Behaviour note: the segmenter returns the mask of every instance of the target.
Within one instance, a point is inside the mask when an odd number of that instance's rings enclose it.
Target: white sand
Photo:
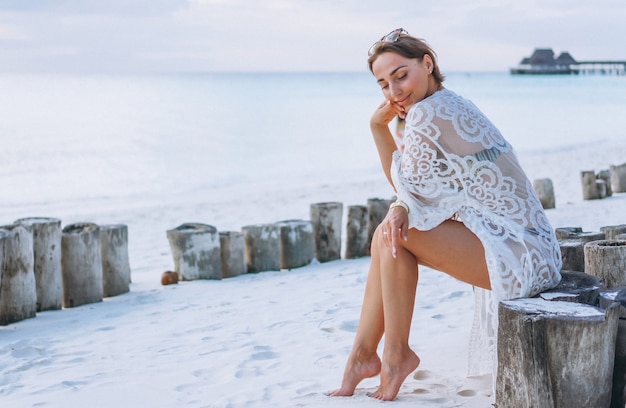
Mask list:
[[[366,396],[377,387],[378,378],[365,380],[351,398],[329,398],[324,393],[338,387],[357,325],[369,259],[332,261],[288,271],[251,274],[220,281],[195,281],[164,287],[159,284],[162,271],[174,268],[164,231],[185,222],[204,222],[228,231],[248,224],[308,217],[310,202],[340,201],[347,205],[364,203],[370,197],[391,197],[381,173],[359,180],[342,181],[322,186],[257,187],[249,191],[224,191],[191,197],[169,197],[160,202],[61,203],[15,209],[2,214],[4,224],[25,216],[52,216],[62,218],[64,225],[74,222],[125,223],[129,226],[132,275],[131,293],[72,309],[39,313],[37,317],[0,328],[0,403],[2,407],[261,407],[379,406],[380,402]],[[421,366],[405,382],[393,407],[489,407],[493,400],[490,378],[466,378],[468,337],[473,311],[472,288],[426,267],[421,272],[410,343],[421,358]],[[600,144],[564,151],[520,155],[530,179],[551,177],[556,191],[557,209],[547,211],[553,226],[581,226],[586,231],[597,231],[602,226],[626,223],[626,193],[602,200],[583,201],[579,178],[580,170],[598,170],[626,161],[626,145],[604,146]]]

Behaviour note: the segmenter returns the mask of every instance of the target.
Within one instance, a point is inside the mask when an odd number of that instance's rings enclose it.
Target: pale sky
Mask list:
[[[242,71],[366,71],[366,51],[372,43],[391,30],[402,27],[431,44],[437,53],[443,71],[506,71],[538,47],[552,47],[556,54],[567,50],[577,60],[626,60],[626,0],[431,0],[145,0],[0,0],[0,72],[85,72],[108,73]]]

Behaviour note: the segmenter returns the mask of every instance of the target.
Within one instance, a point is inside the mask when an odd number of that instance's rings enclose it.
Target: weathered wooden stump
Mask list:
[[[584,245],[588,242],[596,241],[605,239],[605,234],[602,232],[589,232],[575,231],[579,228],[572,227],[570,228],[557,228],[555,231],[558,236],[567,238],[562,238],[558,241],[560,246],[563,265],[562,269],[578,271],[584,271],[585,265]]]
[[[3,275],[2,271],[3,267],[4,251],[5,239],[7,239],[7,236],[10,235],[10,231],[7,231],[7,230],[0,227],[0,291],[2,287],[2,279]]]
[[[315,203],[310,205],[310,213],[315,239],[315,251],[316,257],[319,262],[327,262],[341,258],[341,246],[342,242],[341,238],[343,209],[343,204],[339,202],[326,202],[322,203]]]
[[[581,171],[581,182],[582,186],[583,198],[585,200],[599,199],[600,198],[598,186],[596,176],[594,171]]]
[[[601,240],[605,240],[606,238],[605,234],[602,232],[581,232],[576,234],[573,238],[581,241],[586,243],[589,242],[597,241]]]
[[[279,228],[280,236],[280,268],[287,270],[304,266],[310,264],[315,257],[315,242],[312,222],[304,220],[284,220],[276,223]]]
[[[555,234],[558,240],[571,239],[578,239],[584,242],[588,242],[596,240],[604,240],[606,235],[602,232],[583,232],[581,227],[560,227],[555,229]]]
[[[606,197],[608,197],[612,196],[613,192],[611,184],[611,181],[610,170],[601,170],[596,174],[596,178],[604,181],[604,183],[606,191]]]
[[[388,199],[376,198],[371,198],[367,200],[367,206],[369,217],[368,233],[367,256],[371,255],[371,243],[375,230],[379,226],[386,216],[389,210],[390,205],[393,200]]]
[[[91,223],[75,223],[64,227],[62,231],[62,265],[63,287],[63,307],[70,308],[86,304],[100,302],[103,298],[103,284],[102,261],[100,234],[100,229],[98,225]]]
[[[533,182],[533,187],[544,209],[551,209],[555,208],[555,196],[553,184],[551,179],[547,178],[543,178],[541,179],[535,179]]]
[[[626,241],[607,240],[595,241],[587,243],[584,248],[585,256],[585,272],[600,278],[605,289],[609,289],[622,286],[626,286]]]
[[[556,228],[555,229],[555,235],[558,241],[559,240],[560,240],[572,238],[578,233],[582,233],[582,228],[580,227],[558,227]]]
[[[622,287],[618,288],[605,290],[600,293],[600,307],[606,309],[614,303],[619,303],[619,314],[618,327],[616,339],[612,389],[611,408],[623,408],[626,404],[626,306],[626,288]]]
[[[236,231],[223,231],[219,232],[221,257],[222,271],[222,278],[228,278],[237,276],[246,273],[245,250],[245,243],[243,233]]]
[[[166,231],[172,254],[176,271],[179,275],[180,280],[187,281],[202,279],[222,279],[222,272],[219,234],[215,226],[199,223],[184,223],[173,229]]]
[[[345,259],[352,259],[367,256],[368,252],[369,226],[369,216],[367,206],[361,205],[348,206],[348,215],[346,233],[347,237],[346,240]]]
[[[562,268],[568,270],[579,271],[584,272],[584,248],[585,242],[577,239],[566,239],[558,241],[560,247],[562,260]]]
[[[37,312],[49,310],[57,310],[62,308],[63,289],[62,282],[61,259],[61,220],[54,218],[34,217],[18,219],[15,223],[26,225],[32,230],[33,238],[34,274],[35,275],[37,298]]]
[[[542,292],[537,296],[543,299],[550,301],[563,301],[588,304],[596,307],[599,303],[599,297],[602,286],[601,280],[597,277],[583,272],[572,270],[561,270],[561,280],[555,288]]]
[[[245,256],[247,271],[253,273],[268,271],[276,271],[280,270],[280,230],[278,225],[274,224],[258,224],[245,226],[242,229],[245,245]]]
[[[540,407],[545,408],[608,407],[611,399],[612,379],[618,316],[617,307],[610,307],[606,312],[593,306],[569,302],[550,301],[534,298],[499,302],[498,353],[498,371],[496,383],[496,407],[501,408]]]
[[[610,165],[610,173],[611,187],[614,192],[619,193],[626,192],[626,163],[619,165]]]
[[[600,231],[605,234],[605,240],[618,240],[617,235],[626,233],[626,224],[622,224],[620,225],[606,226],[600,227]]]
[[[606,183],[603,179],[596,178],[596,185],[598,192],[598,197],[596,198],[602,199],[606,198],[608,196],[608,192],[609,190]]]
[[[103,286],[103,297],[110,297],[129,292],[131,279],[131,273],[128,250],[128,229],[126,225],[116,224],[110,225],[100,225],[101,252],[102,260]]]
[[[37,295],[33,261],[33,236],[27,225],[14,224],[0,227],[0,274],[2,278],[0,282],[0,325],[6,325],[29,318],[35,317],[37,306]]]

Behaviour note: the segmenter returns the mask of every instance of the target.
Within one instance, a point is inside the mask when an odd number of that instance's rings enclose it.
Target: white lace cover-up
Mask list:
[[[552,228],[536,195],[511,146],[496,128],[474,104],[445,88],[412,106],[407,115],[402,148],[394,153],[391,171],[398,198],[406,202],[410,208],[409,227],[428,231],[451,217],[462,222],[480,239],[484,247],[492,291],[474,288],[476,301],[469,350],[469,375],[495,374],[496,362],[497,307],[500,300],[528,297],[555,286],[561,279],[560,271],[562,264],[559,246]]]

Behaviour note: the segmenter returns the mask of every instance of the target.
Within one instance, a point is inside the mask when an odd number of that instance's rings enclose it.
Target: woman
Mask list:
[[[371,260],[359,325],[340,388],[329,395],[350,396],[361,380],[380,374],[380,387],[370,396],[382,400],[394,400],[407,376],[418,367],[420,360],[408,345],[408,341],[420,265],[444,272],[455,278],[473,285],[476,298],[475,315],[470,341],[470,375],[494,372],[497,325],[497,301],[530,296],[555,286],[560,280],[561,257],[557,240],[531,184],[519,164],[512,148],[490,121],[470,102],[443,87],[444,80],[431,47],[398,28],[370,47],[368,64],[386,99],[371,117],[370,125],[384,171],[398,198],[391,206],[386,217],[376,230],[372,241]],[[396,144],[388,124],[397,116],[406,120],[401,149]],[[381,361],[376,351],[384,333],[385,343]]]

